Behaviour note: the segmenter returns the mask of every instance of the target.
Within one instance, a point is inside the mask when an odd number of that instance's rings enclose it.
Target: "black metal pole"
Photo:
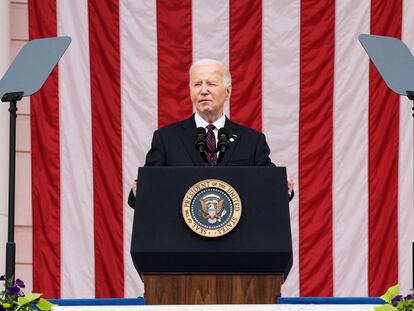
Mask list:
[[[9,186],[8,209],[8,239],[6,249],[6,278],[14,281],[15,273],[15,248],[14,235],[15,213],[15,174],[16,146],[16,128],[17,108],[17,104],[16,100],[10,101],[10,106],[9,110],[10,114],[10,122],[9,145]]]

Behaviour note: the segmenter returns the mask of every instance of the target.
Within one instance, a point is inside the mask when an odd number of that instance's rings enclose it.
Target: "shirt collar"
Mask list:
[[[207,128],[206,127],[210,124],[204,120],[201,116],[200,117],[196,111],[194,117],[197,129],[199,127]],[[220,118],[213,123],[217,130],[223,127],[224,127],[226,117],[224,113]]]

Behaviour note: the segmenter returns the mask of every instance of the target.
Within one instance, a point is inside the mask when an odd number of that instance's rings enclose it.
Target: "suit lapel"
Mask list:
[[[194,119],[194,115],[191,116],[191,117],[183,121],[180,130],[182,131],[182,135],[180,135],[183,144],[192,161],[195,166],[204,166],[204,162],[200,154],[195,147],[194,143],[195,141],[195,137],[196,127]]]
[[[218,165],[221,166],[225,166],[229,162],[238,143],[240,139],[240,134],[237,128],[233,122],[231,122],[226,116],[225,127],[228,131],[229,134],[230,146],[229,148],[224,155],[224,156]]]

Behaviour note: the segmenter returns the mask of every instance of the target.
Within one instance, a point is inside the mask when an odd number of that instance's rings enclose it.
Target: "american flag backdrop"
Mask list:
[[[219,59],[229,64],[233,80],[233,94],[225,111],[232,120],[264,132],[272,151],[271,158],[277,165],[286,166],[296,182],[296,196],[290,204],[294,265],[282,289],[283,296],[378,296],[398,281],[404,289],[412,288],[412,257],[411,244],[414,238],[413,169],[413,123],[410,101],[390,93],[356,39],[361,32],[399,37],[414,51],[414,2],[410,0],[72,0],[29,0],[30,39],[68,35],[73,41],[60,63],[41,91],[31,98],[33,233],[33,289],[53,298],[130,297],[142,295],[143,286],[129,256],[133,212],[126,204],[127,196],[138,167],[143,165],[154,129],[190,116],[193,111],[188,88],[188,69],[193,60],[207,57]]]

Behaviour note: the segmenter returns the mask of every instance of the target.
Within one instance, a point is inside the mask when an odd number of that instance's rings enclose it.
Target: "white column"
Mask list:
[[[0,275],[5,274],[5,259],[6,253],[7,231],[8,197],[8,164],[9,158],[8,154],[9,150],[9,119],[8,104],[0,102]],[[10,7],[9,0],[0,1],[0,78],[3,76],[10,62]]]

